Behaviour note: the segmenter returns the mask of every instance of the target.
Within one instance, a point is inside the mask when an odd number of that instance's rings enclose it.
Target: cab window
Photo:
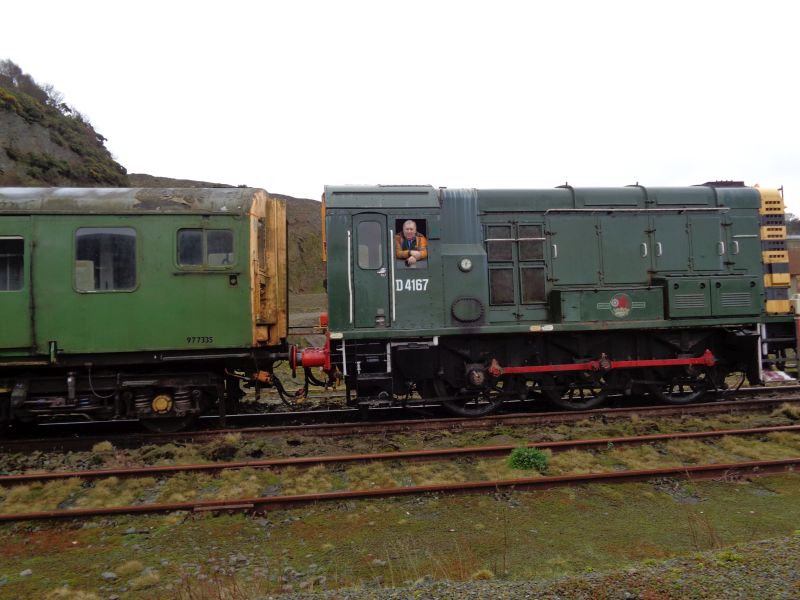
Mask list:
[[[131,228],[79,228],[75,235],[75,285],[78,292],[130,291],[136,287],[136,231]]]
[[[383,265],[383,244],[381,224],[375,221],[363,221],[358,224],[358,265],[361,269],[372,270],[381,268]]]
[[[233,231],[224,229],[201,229],[179,229],[177,236],[177,264],[184,267],[227,267],[235,263]]]
[[[24,241],[22,237],[11,236],[7,237],[0,237],[0,292],[5,291],[17,291],[23,288],[24,280],[23,273]]]
[[[428,257],[427,220],[413,215],[409,218],[395,218],[394,255],[395,267],[399,269],[409,268],[418,269],[427,269]]]

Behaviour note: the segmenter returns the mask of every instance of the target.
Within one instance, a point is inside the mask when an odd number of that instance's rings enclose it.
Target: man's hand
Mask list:
[[[410,257],[413,257],[415,262],[420,259],[421,259],[422,253],[419,251],[415,250],[411,250],[410,253]]]
[[[410,254],[409,258],[406,260],[406,264],[409,266],[413,265],[417,262],[417,258],[413,255],[419,255],[420,253],[416,251],[411,251]]]

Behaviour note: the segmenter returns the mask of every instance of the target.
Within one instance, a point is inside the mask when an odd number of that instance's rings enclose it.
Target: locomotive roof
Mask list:
[[[255,202],[266,199],[268,194],[265,190],[257,188],[0,188],[0,213],[29,214],[33,213],[90,214],[231,214],[235,215],[248,214]]]
[[[439,203],[437,192],[431,185],[418,185],[334,186],[325,186],[325,199],[327,208],[439,208]]]
[[[710,184],[680,187],[647,187],[638,185],[632,186],[599,188],[563,186],[539,189],[474,189],[436,188],[418,185],[365,186],[325,186],[326,207],[331,208],[358,209],[365,208],[394,209],[438,208],[443,197],[459,197],[476,196],[480,210],[490,212],[574,209],[592,209],[641,210],[655,208],[676,209],[680,207],[693,208],[728,208],[760,207],[760,198],[758,190],[752,187]]]

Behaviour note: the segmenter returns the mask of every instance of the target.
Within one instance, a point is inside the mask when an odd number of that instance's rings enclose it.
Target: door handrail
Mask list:
[[[348,229],[347,234],[347,262],[348,284],[349,306],[349,323],[353,325],[353,297],[352,274],[352,259],[351,255],[352,241],[352,235],[351,230]]]

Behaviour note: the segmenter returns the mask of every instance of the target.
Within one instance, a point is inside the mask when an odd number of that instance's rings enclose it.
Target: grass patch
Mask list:
[[[127,577],[135,574],[140,573],[144,570],[145,566],[140,561],[136,560],[129,560],[117,566],[117,568],[113,571],[120,577]]]
[[[793,421],[800,420],[800,406],[794,405],[795,404],[783,403],[777,410],[773,412],[773,416],[783,416],[788,418]]]
[[[144,573],[141,575],[130,580],[129,585],[132,590],[138,590],[147,589],[158,585],[161,579],[159,574],[157,572],[153,571]]]
[[[14,486],[10,489],[0,488],[0,513],[19,513],[55,510],[69,503],[81,489],[81,481],[75,477],[65,480],[56,480],[44,483],[36,483]]]
[[[457,464],[450,462],[438,462],[434,463],[413,463],[407,466],[405,470],[406,474],[413,485],[433,485],[447,483],[454,483],[466,481],[467,477],[463,470]]]
[[[253,469],[247,469],[225,470],[219,474],[220,481],[216,482],[220,489],[215,495],[215,499],[232,499],[256,497],[260,496],[265,486],[265,475],[267,479],[271,477],[271,473],[267,472],[258,472]]]
[[[186,515],[178,522],[167,516],[116,517],[92,520],[96,527],[82,527],[73,523],[0,525],[0,555],[4,573],[16,573],[31,567],[35,576],[23,579],[10,577],[0,596],[45,598],[49,591],[69,583],[70,589],[99,593],[104,599],[121,586],[129,587],[131,597],[192,599],[268,597],[290,582],[296,592],[308,589],[319,575],[327,581],[313,583],[313,588],[362,587],[372,592],[378,576],[386,587],[426,578],[468,580],[484,569],[503,579],[519,580],[580,574],[590,567],[597,572],[633,566],[636,562],[692,555],[699,549],[713,548],[706,564],[717,565],[716,555],[738,542],[793,534],[800,519],[800,478],[795,473],[736,483],[702,482],[691,483],[700,502],[687,504],[661,485],[643,483],[575,487],[548,491],[398,498],[351,502],[323,503],[301,509],[272,511],[263,515]],[[158,584],[133,592],[130,579],[146,576],[144,559],[128,570],[119,563],[147,556],[158,562]],[[121,578],[110,592],[100,574],[109,569]],[[242,553],[248,561],[237,565],[233,577],[230,557]],[[568,527],[564,524],[590,522],[592,527]],[[766,485],[773,493],[761,493]],[[132,527],[137,535],[125,534]]]
[[[526,447],[515,448],[511,453],[508,459],[509,466],[515,469],[526,470],[534,470],[544,474],[547,471],[549,455],[537,448]]]
[[[109,441],[103,441],[97,443],[93,445],[92,450],[93,453],[106,453],[113,452],[114,448],[113,444]]]
[[[751,460],[770,460],[791,457],[794,453],[781,444],[761,440],[755,437],[731,437],[725,436],[719,442],[719,447],[733,455],[745,458]]]
[[[636,470],[656,468],[665,466],[665,455],[655,447],[650,445],[642,445],[640,446],[614,447],[602,454],[602,462],[607,465],[613,467],[621,466],[631,470]]]
[[[44,598],[47,600],[99,600],[102,598],[95,593],[72,589],[66,585],[48,592]]]
[[[306,469],[302,469],[291,467],[286,469],[281,472],[280,476],[281,495],[287,495],[308,494],[329,492],[336,489],[334,477],[328,471],[324,465],[317,465]]]
[[[373,489],[397,487],[399,484],[388,463],[384,462],[372,462],[367,463],[352,465],[347,468],[342,478],[342,483],[349,489]]]
[[[606,470],[602,465],[597,455],[590,452],[586,452],[577,450],[569,450],[564,452],[555,453],[550,462],[550,473],[554,475],[558,475],[570,473],[575,474],[597,473]]]
[[[91,486],[75,501],[75,508],[99,508],[113,506],[123,506],[133,504],[141,498],[147,490],[153,486],[156,480],[151,477],[135,479],[120,479],[115,476],[93,481]]]
[[[242,445],[242,438],[241,433],[236,432],[234,433],[229,433],[206,444],[200,448],[200,454],[211,461],[225,461],[233,459],[239,451]]]
[[[487,580],[494,579],[495,575],[491,570],[487,569],[481,569],[470,576],[470,580]]]
[[[729,457],[727,453],[710,443],[702,441],[689,439],[668,441],[664,446],[669,454],[677,459],[681,464],[692,464],[715,463],[725,462]]]

